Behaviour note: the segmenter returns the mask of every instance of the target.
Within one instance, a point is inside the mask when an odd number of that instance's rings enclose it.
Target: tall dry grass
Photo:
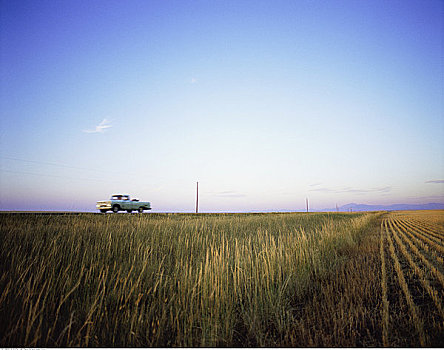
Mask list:
[[[313,296],[322,295],[325,304],[335,303],[335,285],[322,289],[322,282],[339,275],[343,284],[350,276],[344,265],[362,243],[368,230],[378,219],[378,214],[223,214],[191,215],[181,214],[135,215],[58,215],[2,214],[0,224],[0,341],[3,346],[103,346],[122,347],[145,346],[274,346],[298,344],[311,327],[301,317],[301,310],[308,299],[313,304]],[[336,345],[342,334],[329,338],[329,331],[334,332],[335,324],[326,326],[324,339],[306,336],[313,344]],[[348,286],[350,295],[358,293],[358,286]],[[345,318],[338,313],[338,322],[344,322]],[[362,267],[355,263],[356,272]]]

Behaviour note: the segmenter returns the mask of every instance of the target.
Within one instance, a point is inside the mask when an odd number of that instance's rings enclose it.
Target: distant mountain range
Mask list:
[[[338,207],[338,211],[344,212],[345,211],[377,211],[386,210],[390,211],[399,210],[431,210],[444,209],[444,203],[438,203],[416,204],[404,204],[382,205],[370,205],[362,204],[351,203]],[[324,209],[319,211],[336,211],[336,208],[330,208],[328,209]]]

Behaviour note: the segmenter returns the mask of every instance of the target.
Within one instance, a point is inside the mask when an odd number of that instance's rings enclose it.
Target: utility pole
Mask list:
[[[306,197],[306,211],[308,214],[309,210],[308,197],[307,199]]]
[[[336,212],[338,212],[338,206],[336,202]]]
[[[197,181],[196,196],[196,213],[198,213],[198,198],[199,200],[198,193],[198,183]]]

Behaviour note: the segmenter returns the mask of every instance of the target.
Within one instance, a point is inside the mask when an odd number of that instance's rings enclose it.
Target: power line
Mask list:
[[[20,174],[38,176],[48,177],[55,178],[59,178],[75,180],[82,180],[102,182],[103,184],[103,179],[84,178],[72,177],[57,175],[38,173],[19,171],[14,171],[2,169],[0,169],[0,172],[5,172],[9,173]]]
[[[78,167],[68,165],[60,163],[55,163],[51,162],[41,161],[30,160],[12,157],[0,156],[0,158],[17,161],[25,162],[29,163],[42,164],[47,165],[60,167],[73,169],[84,170],[93,171],[106,172],[102,170],[88,168]]]
[[[73,169],[86,171],[90,171],[103,173],[120,175],[124,174],[122,172],[118,172],[106,170],[102,170],[90,168],[78,167],[65,164],[61,163],[57,163],[44,161],[40,161],[25,159],[18,158],[14,157],[0,156],[0,158],[16,161],[38,164],[53,166],[63,168]],[[125,173],[125,176],[137,176],[136,174],[130,173]]]

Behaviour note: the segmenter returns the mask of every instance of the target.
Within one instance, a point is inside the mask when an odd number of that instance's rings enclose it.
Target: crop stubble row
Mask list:
[[[380,241],[382,298],[382,338],[384,346],[397,345],[395,337],[400,331],[394,320],[400,315],[401,303],[408,305],[408,320],[409,326],[414,332],[420,346],[441,345],[444,326],[444,314],[443,299],[444,277],[441,271],[443,267],[441,253],[443,247],[439,239],[439,231],[432,234],[425,228],[415,221],[403,218],[399,218],[392,214],[381,222],[381,237]],[[398,287],[389,286],[387,281],[391,278]],[[390,270],[397,277],[390,276]],[[398,294],[402,292],[402,299]]]
[[[424,249],[426,255],[430,255],[442,265],[443,261],[442,254],[443,248],[441,244],[435,241],[433,241],[427,238],[427,234],[419,234],[413,229],[409,226],[405,225],[406,224],[402,221],[394,219],[398,227],[422,248]]]
[[[418,237],[420,238],[426,243],[434,247],[434,249],[441,253],[444,253],[444,248],[443,243],[440,239],[436,237],[429,231],[422,229],[421,229],[414,225],[404,221],[397,221],[400,225],[405,227],[412,232]]]

